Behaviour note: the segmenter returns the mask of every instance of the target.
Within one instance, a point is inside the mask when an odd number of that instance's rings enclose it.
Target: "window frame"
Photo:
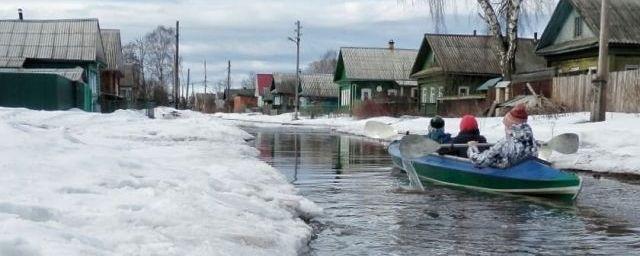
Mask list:
[[[470,86],[459,86],[458,89],[458,95],[459,97],[468,96],[470,95]],[[465,92],[463,95],[462,90],[466,91]]]

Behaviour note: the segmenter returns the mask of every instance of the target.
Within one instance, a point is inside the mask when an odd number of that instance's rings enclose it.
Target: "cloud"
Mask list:
[[[176,20],[180,20],[181,50],[185,68],[192,68],[192,77],[204,77],[203,62],[206,58],[208,65],[207,73],[211,81],[225,78],[226,61],[231,60],[234,85],[239,85],[239,81],[249,72],[293,72],[295,68],[295,45],[286,38],[293,33],[295,20],[302,20],[302,36],[301,61],[303,66],[320,57],[326,50],[336,50],[343,46],[385,47],[388,39],[394,39],[399,48],[418,48],[424,32],[431,32],[433,27],[429,15],[428,3],[422,0],[408,1],[386,0],[237,0],[233,1],[217,0],[23,0],[0,5],[0,18],[17,18],[16,8],[24,8],[26,19],[98,18],[102,28],[120,28],[124,42],[139,38],[159,25],[174,26]],[[467,0],[451,0],[445,14],[448,33],[471,33],[475,29],[481,33],[485,31],[483,23],[478,19],[475,1]],[[542,27],[536,23],[531,27]],[[542,18],[540,22],[546,22],[546,18]]]

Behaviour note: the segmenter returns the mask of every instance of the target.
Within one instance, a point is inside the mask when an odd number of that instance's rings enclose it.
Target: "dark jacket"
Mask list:
[[[480,131],[476,128],[475,130],[460,132],[457,136],[452,138],[451,143],[454,144],[466,144],[470,141],[475,141],[479,143],[485,143],[487,142],[485,137],[480,135]],[[466,158],[467,156],[467,148],[450,148],[440,152],[444,154],[453,155]]]
[[[537,146],[532,131],[527,123],[514,125],[510,128],[510,132],[506,138],[497,143],[489,149],[482,152],[476,147],[469,147],[468,154],[471,161],[478,166],[488,166],[500,168],[506,168],[519,163],[522,161],[532,157],[538,157]]]

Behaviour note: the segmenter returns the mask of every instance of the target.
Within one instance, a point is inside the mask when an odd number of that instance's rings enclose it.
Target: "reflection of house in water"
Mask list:
[[[269,133],[260,133],[256,134],[255,142],[256,147],[260,153],[259,154],[260,158],[264,159],[265,160],[270,160],[274,157],[273,156],[274,135]]]
[[[336,169],[347,168],[353,165],[372,164],[382,163],[388,160],[385,156],[387,156],[387,153],[385,149],[381,149],[379,145],[373,142],[368,142],[361,139],[347,136],[340,136],[339,139],[337,154],[337,165]]]

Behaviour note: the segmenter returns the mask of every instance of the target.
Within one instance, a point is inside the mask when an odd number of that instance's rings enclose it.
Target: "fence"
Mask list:
[[[611,72],[607,86],[607,111],[612,112],[617,112],[636,113],[640,112],[640,70],[635,70],[631,71],[625,71]],[[553,78],[553,82],[552,101],[563,106],[569,111],[589,111],[591,108],[591,103],[593,99],[592,85],[593,75],[589,74],[558,77]]]

